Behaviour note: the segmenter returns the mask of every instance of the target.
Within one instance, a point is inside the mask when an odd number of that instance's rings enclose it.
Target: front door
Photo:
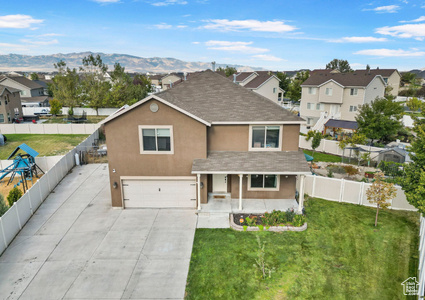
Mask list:
[[[223,174],[213,174],[213,192],[227,192],[227,175]]]

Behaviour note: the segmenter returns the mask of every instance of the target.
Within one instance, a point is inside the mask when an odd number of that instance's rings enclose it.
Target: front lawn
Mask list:
[[[8,157],[13,151],[17,147],[23,143],[25,143],[29,146],[35,150],[42,156],[64,155],[84,140],[89,135],[61,134],[4,134],[7,138],[6,145],[0,147],[0,159],[4,160],[8,158]]]
[[[228,229],[200,229],[196,231],[186,291],[188,299],[404,299],[401,283],[410,276],[417,276],[418,252],[419,214],[413,212],[391,211],[380,211],[378,228],[374,228],[375,209],[350,204],[338,203],[313,198],[306,201],[308,229],[303,232],[285,232],[281,233],[263,232],[239,232]],[[259,250],[256,236],[265,244],[265,260],[274,271],[271,278],[261,279],[259,270],[254,266]]]
[[[319,152],[315,152],[312,156],[313,152],[309,150],[304,150],[302,151],[306,154],[314,157],[314,162],[341,162],[341,157],[336,155],[328,154]]]

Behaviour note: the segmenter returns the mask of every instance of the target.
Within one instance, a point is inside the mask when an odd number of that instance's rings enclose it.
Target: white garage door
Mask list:
[[[123,188],[124,208],[166,208],[171,207],[194,208],[196,207],[196,184],[195,179],[175,179],[148,180],[142,179],[126,179],[122,181]]]

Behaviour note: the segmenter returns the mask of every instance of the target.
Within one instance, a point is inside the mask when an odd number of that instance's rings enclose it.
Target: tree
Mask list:
[[[326,65],[326,69],[338,70],[339,72],[343,73],[352,72],[353,70],[350,66],[347,60],[337,59],[333,59],[332,61],[327,64]]]
[[[403,125],[400,121],[402,117],[403,108],[399,103],[395,102],[390,98],[377,98],[369,104],[368,103],[361,106],[356,117],[356,119],[358,126],[358,132],[365,135],[365,136],[373,141],[376,140],[384,142],[394,141],[397,133]]]
[[[7,197],[7,201],[8,201],[10,207],[17,201],[22,197],[23,193],[19,188],[15,187],[12,189],[11,189]]]
[[[297,73],[295,77],[291,82],[288,88],[286,95],[288,97],[292,100],[295,101],[299,101],[301,97],[301,84],[306,80],[309,78],[309,71],[301,71]]]
[[[4,200],[4,198],[2,194],[0,194],[0,218],[5,212],[6,214],[6,212],[9,208],[6,204]]]
[[[60,101],[63,106],[68,106],[72,108],[81,105],[81,91],[80,78],[75,68],[71,70],[70,68],[66,67],[66,63],[64,61],[60,61],[53,66],[58,70],[58,74],[54,77],[50,86],[54,98]]]
[[[62,106],[61,102],[60,101],[56,99],[53,99],[49,101],[50,107],[50,113],[53,115],[57,115],[61,114]]]
[[[396,196],[396,189],[393,183],[390,183],[383,181],[384,174],[381,172],[377,172],[379,173],[375,173],[375,179],[371,186],[366,192],[367,197],[368,201],[372,202],[377,204],[377,208],[375,220],[375,227],[377,226],[379,210],[380,208],[384,209],[390,206],[389,200],[390,200]]]
[[[314,157],[315,149],[320,146],[321,141],[323,138],[323,136],[321,132],[314,130],[315,131],[311,130],[307,132],[306,141],[308,141],[311,139],[312,139],[311,146],[313,150],[312,156]]]
[[[82,96],[85,104],[92,108],[96,110],[97,116],[99,108],[106,107],[108,98],[109,92],[111,88],[111,84],[105,79],[105,75],[108,69],[108,65],[104,64],[99,54],[95,57],[91,54],[88,56],[83,58],[82,62],[83,66],[79,68],[83,75],[81,84],[82,88]]]
[[[228,77],[236,73],[237,73],[237,69],[233,67],[226,66],[226,68],[219,67],[217,70],[219,72],[224,72],[226,76],[227,77]]]
[[[420,108],[421,108],[422,103],[418,98],[414,97],[407,100],[406,104],[411,111],[415,112]]]
[[[280,88],[285,91],[285,93],[289,90],[289,86],[291,82],[291,81],[290,77],[286,74],[282,72],[277,72],[276,75],[276,77],[280,80],[279,85]]]
[[[415,207],[423,214],[425,213],[425,120],[416,117],[414,131],[417,137],[413,139],[409,148],[410,156],[412,162],[408,164],[404,167],[405,176],[401,180],[400,184],[404,191],[408,202]],[[422,116],[425,116],[425,111],[422,109]]]
[[[39,77],[37,73],[31,73],[30,75],[30,79],[34,81],[35,80],[39,80]]]
[[[370,70],[371,69],[369,64],[367,64],[366,67],[366,71],[369,72]]]
[[[401,83],[406,84],[413,84],[417,81],[416,80],[417,75],[415,73],[405,72],[406,73],[402,73],[401,79]]]

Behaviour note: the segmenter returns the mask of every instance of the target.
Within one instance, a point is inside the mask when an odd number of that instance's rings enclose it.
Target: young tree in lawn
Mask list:
[[[384,174],[381,172],[377,172],[379,173],[375,173],[375,180],[366,192],[367,198],[370,202],[377,204],[377,208],[375,220],[375,227],[377,226],[379,210],[380,208],[384,209],[390,206],[389,200],[393,199],[396,195],[396,189],[393,183],[390,183],[383,181]]]
[[[108,69],[108,65],[104,64],[99,54],[95,58],[91,53],[88,57],[84,57],[82,61],[83,65],[79,70],[83,73],[82,84],[82,95],[85,104],[92,108],[96,110],[97,116],[99,108],[106,107],[107,105],[107,101],[111,87],[111,84],[107,81],[105,76]]]
[[[56,99],[53,99],[49,101],[50,107],[50,113],[55,116],[60,114],[61,113],[62,105],[60,101]]]
[[[403,127],[401,120],[403,111],[403,107],[399,103],[395,102],[390,98],[377,98],[369,104],[365,104],[360,107],[357,114],[356,119],[358,126],[358,132],[365,135],[365,136],[373,141],[389,142],[396,139],[397,132]]]
[[[323,138],[323,136],[321,132],[314,130],[315,131],[311,130],[307,132],[306,141],[308,141],[311,139],[312,139],[311,146],[313,150],[312,155],[314,158],[315,149],[317,149],[320,145],[321,141]]]
[[[353,70],[347,60],[337,59],[333,59],[332,61],[327,64],[326,65],[326,69],[338,70],[339,71],[342,73],[352,72]]]
[[[303,82],[309,78],[309,71],[299,71],[289,85],[288,90],[286,94],[287,97],[294,101],[299,101],[301,97],[301,89],[302,91],[301,85]]]
[[[53,65],[59,73],[53,78],[52,82],[49,86],[49,90],[51,91],[52,95],[55,99],[59,100],[63,106],[67,106],[73,108],[81,105],[81,85],[80,78],[75,68],[71,70],[70,68],[66,67],[66,63],[64,61],[60,61],[56,64]]]

